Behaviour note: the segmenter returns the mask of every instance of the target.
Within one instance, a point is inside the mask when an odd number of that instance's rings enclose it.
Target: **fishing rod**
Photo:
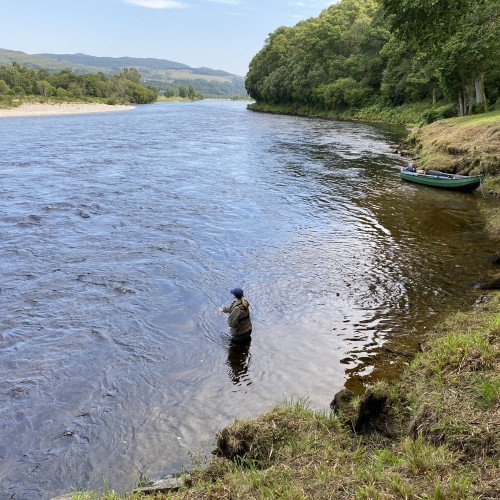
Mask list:
[[[227,313],[223,312],[218,304],[206,293],[205,292],[195,281],[188,277],[187,277],[199,290],[199,291],[205,295],[208,300],[217,307],[217,309],[227,316]]]

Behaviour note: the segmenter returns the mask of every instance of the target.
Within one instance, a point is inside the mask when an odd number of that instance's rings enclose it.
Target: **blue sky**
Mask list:
[[[2,21],[0,31],[0,48],[23,51],[30,54],[47,52],[52,53],[84,53],[97,56],[113,56],[152,57],[176,61],[195,67],[203,66],[224,70],[241,75],[246,74],[250,60],[262,47],[268,34],[280,26],[291,26],[303,19],[316,16],[335,0],[15,0],[2,2]]]

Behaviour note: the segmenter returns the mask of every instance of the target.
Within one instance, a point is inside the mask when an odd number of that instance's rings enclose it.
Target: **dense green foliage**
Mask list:
[[[4,101],[30,95],[37,95],[45,98],[76,99],[85,99],[100,98],[112,102],[128,102],[141,104],[153,102],[157,99],[158,93],[155,88],[145,86],[140,83],[141,77],[135,68],[124,68],[120,74],[110,78],[101,73],[79,75],[67,69],[56,73],[50,73],[44,69],[37,70],[27,66],[21,66],[14,62],[9,66],[0,66],[0,99]]]
[[[445,96],[449,98],[458,97],[458,102],[460,114],[471,114],[475,105],[484,110],[488,109],[485,94],[485,78],[489,88],[490,98],[497,99],[500,95],[499,83],[500,61],[500,5],[498,0],[381,0],[384,7],[390,14],[389,18],[396,38],[408,46],[415,46],[414,52],[416,57],[420,58],[426,71],[440,87]]]
[[[268,37],[263,48],[252,60],[246,80],[247,91],[259,104],[306,106],[322,111],[366,108],[372,106],[399,106],[410,103],[427,102],[429,107],[436,107],[423,116],[423,121],[429,122],[435,119],[487,109],[495,104],[500,95],[500,7],[498,0],[342,0],[322,12],[318,17],[305,20],[292,27],[280,27]]]

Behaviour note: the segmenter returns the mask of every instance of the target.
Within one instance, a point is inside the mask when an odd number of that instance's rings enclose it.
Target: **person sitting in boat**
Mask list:
[[[409,172],[416,172],[416,168],[414,164],[413,163],[409,163],[405,169],[404,170],[404,171]]]
[[[241,288],[234,288],[229,292],[235,297],[232,303],[229,307],[225,307],[218,309],[224,313],[229,313],[228,322],[232,336],[232,340],[238,341],[248,339],[252,332],[252,323],[250,317],[249,306],[250,306]]]

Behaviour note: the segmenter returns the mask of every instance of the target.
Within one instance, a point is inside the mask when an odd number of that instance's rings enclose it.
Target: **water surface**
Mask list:
[[[417,348],[426,331],[449,312],[470,306],[476,297],[472,284],[490,270],[489,258],[494,250],[484,231],[481,194],[463,195],[402,183],[397,175],[401,159],[390,154],[388,145],[398,139],[398,133],[363,124],[251,113],[239,102],[206,101],[191,103],[157,103],[123,113],[0,119],[0,249],[2,257],[0,344],[0,498],[40,499],[81,487],[100,488],[105,477],[113,489],[129,490],[141,473],[157,478],[190,466],[192,453],[204,455],[212,448],[214,433],[237,417],[253,417],[286,398],[307,397],[313,408],[326,410],[335,393],[345,385],[359,392],[378,377],[394,377]],[[225,320],[213,303],[228,304],[233,286],[241,286],[252,306],[254,333],[251,343],[238,349],[230,346]]]

